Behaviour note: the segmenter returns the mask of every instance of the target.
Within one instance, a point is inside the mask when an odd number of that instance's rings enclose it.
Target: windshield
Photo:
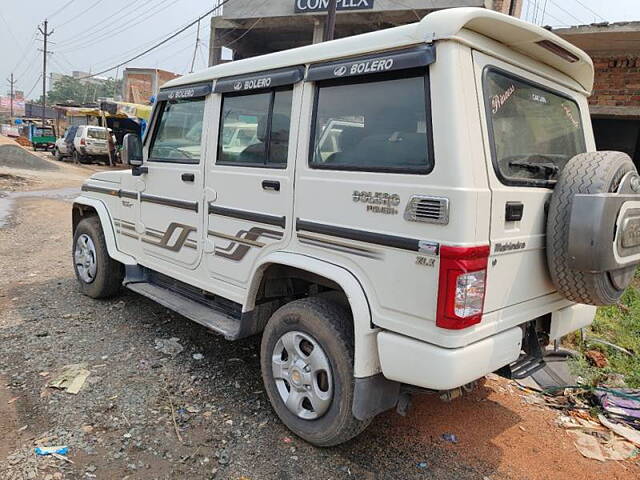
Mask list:
[[[570,158],[586,150],[584,135],[579,108],[574,101],[562,95],[498,71],[490,70],[485,77],[485,99],[496,173],[503,183],[511,185],[530,185],[551,186],[555,181],[559,172]]]
[[[107,138],[106,130],[102,129],[93,128],[89,128],[87,134],[89,138],[106,140]]]
[[[41,128],[43,127],[39,127],[35,129],[35,136],[52,136],[53,134],[53,129],[49,127]]]

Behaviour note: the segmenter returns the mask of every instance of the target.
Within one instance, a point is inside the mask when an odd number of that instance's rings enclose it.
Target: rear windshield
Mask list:
[[[53,135],[53,129],[51,128],[45,128],[39,127],[35,129],[35,135],[38,136],[49,136]]]
[[[93,128],[89,128],[88,131],[87,135],[89,138],[106,140],[107,139],[106,130]]]
[[[516,77],[494,70],[489,70],[485,77],[485,100],[492,145],[493,160],[497,175],[504,184],[512,185],[552,186],[555,182],[559,172],[570,158],[586,150],[584,134],[579,109],[574,101],[562,95]]]
[[[429,150],[427,79],[423,71],[412,76],[406,72],[379,79],[375,76],[358,81],[339,82],[331,81],[318,84],[313,138],[310,162],[312,168],[381,172],[428,173],[433,165]]]

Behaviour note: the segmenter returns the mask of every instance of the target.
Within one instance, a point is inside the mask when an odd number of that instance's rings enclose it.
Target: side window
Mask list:
[[[378,172],[427,173],[432,170],[430,115],[428,101],[428,78],[425,71],[400,72],[381,78],[377,76],[348,81],[330,80],[317,83],[310,162],[310,167],[339,170],[354,170]]]
[[[265,166],[280,168],[286,167],[288,152],[292,102],[292,89],[287,89],[268,92],[238,95],[230,94],[223,97],[220,134],[218,145],[218,151],[217,164],[260,167]]]
[[[153,161],[181,163],[199,163],[201,152],[201,144],[204,115],[205,97],[191,99],[175,100],[166,100],[160,107],[159,117],[150,148],[149,161]]]

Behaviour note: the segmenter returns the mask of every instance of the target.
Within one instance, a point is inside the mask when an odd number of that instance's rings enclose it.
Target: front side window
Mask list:
[[[245,95],[226,95],[223,100],[221,124],[217,163],[242,166],[250,166],[285,167],[287,163],[292,103],[292,89],[281,90]]]
[[[432,169],[433,161],[430,152],[430,126],[425,72],[414,74],[402,72],[383,78],[373,77],[364,80],[346,82],[334,81],[318,82],[316,108],[314,115],[314,131],[310,161],[310,167],[341,170],[357,170],[378,172],[427,173]]]
[[[484,82],[486,107],[496,173],[504,184],[515,185],[551,186],[557,178],[558,174],[570,158],[586,150],[585,140],[579,108],[575,102],[565,96],[511,75],[495,70],[487,70]]]
[[[199,163],[201,152],[201,146],[205,101],[204,97],[190,99],[178,100],[169,100],[160,106],[160,114],[151,147],[149,157],[149,161],[160,161],[180,163]]]

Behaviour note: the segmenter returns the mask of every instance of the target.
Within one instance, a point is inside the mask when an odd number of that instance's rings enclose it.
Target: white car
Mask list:
[[[66,140],[67,130],[63,135],[57,139],[53,148],[51,151],[52,155],[58,160],[62,161],[65,157],[69,156],[69,152]]]
[[[632,161],[622,152],[596,152],[587,99],[593,86],[594,64],[584,52],[545,29],[486,9],[456,8],[433,12],[418,23],[223,64],[173,80],[161,88],[145,141],[127,135],[121,155],[133,170],[95,173],[85,184],[73,207],[74,267],[82,291],[93,299],[115,295],[123,285],[233,340],[253,335],[262,335],[260,359],[265,390],[277,415],[296,434],[319,447],[340,444],[361,433],[378,413],[402,405],[412,388],[438,392],[461,388],[492,372],[521,379],[543,367],[545,345],[593,322],[596,305],[615,303],[632,280],[640,258],[640,178]]]
[[[109,147],[108,136],[110,133],[108,129],[104,127],[92,126],[79,126],[73,140],[73,150],[72,155],[75,163],[91,163],[95,161],[100,161],[108,163],[109,159]]]

